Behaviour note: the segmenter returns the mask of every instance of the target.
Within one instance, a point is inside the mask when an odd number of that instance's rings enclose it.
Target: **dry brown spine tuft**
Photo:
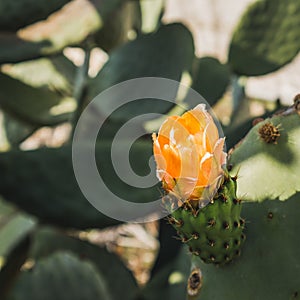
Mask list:
[[[294,104],[295,110],[299,112],[300,110],[300,94],[297,94],[294,98]]]
[[[280,133],[278,128],[279,127],[274,125],[270,122],[268,122],[264,124],[258,129],[258,132],[262,140],[269,144],[277,144],[278,138],[280,137]]]

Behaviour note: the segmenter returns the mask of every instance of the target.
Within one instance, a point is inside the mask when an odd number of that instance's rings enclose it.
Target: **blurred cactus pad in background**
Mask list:
[[[277,300],[300,298],[300,95],[299,61],[300,39],[300,0],[194,1],[164,0],[0,0],[0,288],[0,300],[83,300],[173,300],[252,299]],[[199,215],[191,214],[186,205],[173,212],[172,216],[145,224],[125,224],[97,211],[82,194],[75,177],[72,162],[72,140],[75,127],[83,110],[95,96],[118,83],[140,77],[162,77],[178,81],[200,93],[212,108],[223,128],[228,156],[226,178],[214,201],[201,209]],[[105,120],[95,147],[96,159],[102,177],[110,190],[125,200],[137,203],[151,202],[164,193],[159,183],[151,188],[135,188],[122,181],[114,170],[111,154],[112,140],[120,128],[131,118],[144,114],[180,115],[191,108],[184,94],[179,88],[174,103],[145,99],[124,105]],[[149,173],[149,158],[153,155],[151,133],[158,132],[163,120],[154,116],[148,123],[139,124],[142,137],[133,142],[128,159],[133,171],[142,177]],[[209,231],[215,224],[212,218],[231,217],[229,225],[237,228],[229,234],[223,232],[227,226]],[[297,84],[285,94],[272,94],[269,83],[277,90],[282,80]],[[104,118],[107,107],[99,105],[99,112],[90,118],[91,125]],[[186,240],[185,234],[196,238],[195,232],[206,237],[200,241]],[[181,229],[177,228],[183,215],[187,221]],[[221,241],[216,248],[209,234]],[[197,251],[199,244],[206,251],[202,256]],[[253,94],[253,82],[258,84]]]

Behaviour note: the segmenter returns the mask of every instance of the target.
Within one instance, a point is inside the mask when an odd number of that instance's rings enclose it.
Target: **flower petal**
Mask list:
[[[226,153],[223,151],[225,139],[219,137],[218,129],[211,115],[205,109],[205,105],[201,104],[180,116],[170,116],[162,125],[157,136],[153,133],[153,149],[155,158],[157,165],[157,176],[163,183],[164,189],[174,194],[183,201],[188,200],[198,200],[204,202],[211,198],[224,174],[222,167],[226,162]]]

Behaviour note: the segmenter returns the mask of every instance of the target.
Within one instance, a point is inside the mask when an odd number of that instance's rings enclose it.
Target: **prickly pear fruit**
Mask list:
[[[169,222],[177,231],[178,235],[182,242],[187,244],[191,253],[198,256],[206,263],[220,264],[221,265],[231,261],[235,257],[240,255],[241,247],[245,239],[243,232],[245,221],[240,217],[241,211],[241,200],[237,199],[236,194],[236,178],[232,177],[226,174],[220,187],[214,197],[209,204],[202,208],[194,205],[194,202],[184,202],[182,206],[172,212],[168,218]],[[169,194],[164,198],[167,209],[172,209],[168,205],[173,202],[168,200]]]

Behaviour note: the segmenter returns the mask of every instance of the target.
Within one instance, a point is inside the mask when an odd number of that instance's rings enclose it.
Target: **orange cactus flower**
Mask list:
[[[219,132],[211,116],[206,110],[204,104],[200,104],[193,109],[180,116],[171,116],[163,123],[159,131],[158,135],[153,134],[153,147],[154,155],[157,166],[157,177],[163,183],[163,187],[166,191],[174,193],[181,201],[190,200],[199,200],[204,202],[209,201],[219,186],[224,173],[223,167],[226,162],[226,154],[223,150],[225,139],[219,137]]]

